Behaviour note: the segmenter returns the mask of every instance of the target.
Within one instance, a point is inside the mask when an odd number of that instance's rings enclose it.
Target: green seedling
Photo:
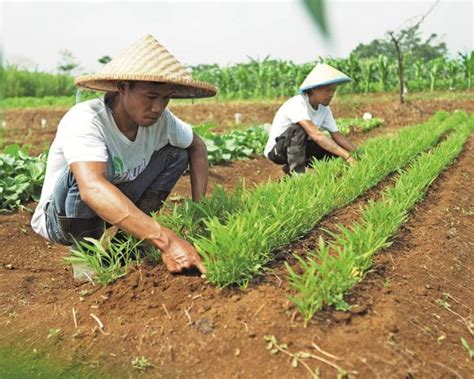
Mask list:
[[[463,347],[468,353],[469,357],[471,360],[474,359],[474,350],[462,336],[461,339],[461,343]]]
[[[55,339],[60,337],[61,333],[62,330],[59,328],[50,328],[48,331],[47,339],[54,338],[56,338]]]
[[[121,234],[120,238],[115,237],[105,240],[98,240],[91,238],[84,238],[84,240],[76,243],[74,249],[71,251],[70,256],[64,259],[71,263],[84,265],[91,268],[96,274],[92,279],[97,282],[103,284],[108,284],[113,282],[124,275],[131,265],[140,263],[140,248],[141,242],[130,236]]]
[[[152,365],[148,359],[144,356],[139,356],[141,357],[136,357],[133,359],[132,360],[132,367],[142,372],[144,372],[150,367],[152,367]]]

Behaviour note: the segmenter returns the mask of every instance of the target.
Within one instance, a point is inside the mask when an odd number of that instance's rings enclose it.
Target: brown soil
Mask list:
[[[354,97],[350,102],[346,99],[340,101],[336,98],[331,105],[335,117],[361,117],[364,112],[370,112],[375,117],[382,117],[389,128],[407,125],[425,120],[438,110],[442,109],[451,111],[455,109],[463,109],[470,112],[474,111],[474,100],[470,99],[456,100],[442,99],[420,100],[413,100],[401,107],[394,95],[388,96],[389,101],[379,101],[375,95],[366,95],[374,101],[369,101],[364,97]],[[193,104],[185,103],[174,103],[169,107],[177,116],[194,125],[210,122],[216,125],[214,131],[222,133],[232,128],[240,127],[271,122],[282,101],[262,101],[257,103],[243,102],[229,102],[225,103],[213,102],[197,103]],[[46,150],[54,139],[57,126],[60,120],[67,111],[67,108],[33,108],[29,109],[6,109],[3,116],[8,125],[3,133],[4,137],[3,146],[14,143],[30,145],[31,154],[37,154]],[[242,116],[240,126],[235,125],[234,114],[239,112]],[[41,124],[42,119],[48,120],[46,126],[42,129]],[[386,133],[382,129],[380,133]]]
[[[251,283],[247,289],[216,289],[195,275],[171,275],[161,266],[143,265],[108,287],[85,285],[76,288],[72,283],[70,268],[62,262],[68,248],[52,244],[35,235],[29,226],[30,214],[26,212],[0,216],[0,347],[8,346],[16,351],[37,351],[38,355],[60,362],[66,376],[77,370],[91,376],[116,374],[120,377],[134,376],[139,372],[131,367],[132,357],[145,356],[155,365],[144,373],[151,377],[257,377],[298,378],[310,376],[303,367],[292,368],[288,357],[282,354],[272,355],[265,348],[264,336],[273,335],[282,343],[287,343],[291,352],[304,351],[315,353],[312,342],[341,360],[329,359],[347,370],[356,370],[361,378],[449,378],[474,376],[473,366],[460,342],[462,336],[474,347],[474,337],[469,332],[467,323],[472,320],[474,273],[473,249],[474,241],[473,177],[474,139],[472,136],[458,161],[440,176],[397,236],[394,244],[376,257],[373,272],[347,296],[348,303],[359,306],[350,313],[342,314],[330,308],[318,313],[306,328],[286,297],[291,293],[281,259],[293,252],[301,253],[313,247],[317,230],[306,239],[290,246],[272,266],[272,270]],[[436,109],[461,107],[473,112],[473,102],[435,102],[420,105],[422,112],[411,106],[401,109],[394,105],[375,104],[366,110],[387,120],[386,126],[366,134],[354,136],[359,141],[371,135],[391,133],[394,129],[423,120]],[[279,168],[260,158],[211,168],[210,187],[220,183],[230,190],[238,178],[246,177],[249,184],[281,176]],[[383,184],[352,205],[327,216],[318,227],[332,228],[336,222],[349,222],[357,217],[357,206],[378,193]],[[312,369],[319,366],[322,378],[336,377],[336,370],[317,360],[305,360]],[[176,195],[186,195],[189,191],[188,178],[183,178],[176,188]],[[59,338],[47,338],[49,328],[61,328]],[[103,335],[90,314],[97,316],[105,326]],[[439,298],[451,305],[450,311],[440,305]],[[76,310],[78,329],[74,325],[72,308]]]

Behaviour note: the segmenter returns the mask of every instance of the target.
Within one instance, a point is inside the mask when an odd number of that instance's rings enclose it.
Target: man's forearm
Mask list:
[[[339,132],[333,132],[335,133],[331,133],[331,135],[335,142],[346,150],[350,152],[356,151],[357,147],[347,138]]]
[[[86,204],[102,219],[134,236],[139,239],[157,241],[159,245],[166,245],[167,241],[162,232],[162,228],[155,220],[144,213],[138,208],[114,185],[106,181],[97,182],[88,188],[81,196]]]
[[[206,148],[204,143],[195,133],[192,145],[188,149],[190,165],[190,174],[192,195],[193,201],[198,201],[206,195],[209,171],[209,167]]]
[[[313,136],[310,136],[317,144],[327,151],[344,159],[348,159],[350,156],[349,152],[342,147],[340,146],[334,141],[323,134],[321,133],[322,134],[317,134]]]
[[[330,138],[329,138],[317,129],[316,125],[312,121],[308,120],[302,120],[297,123],[304,129],[304,130],[309,137],[320,146],[327,151],[346,160],[350,157],[350,153],[340,146]]]

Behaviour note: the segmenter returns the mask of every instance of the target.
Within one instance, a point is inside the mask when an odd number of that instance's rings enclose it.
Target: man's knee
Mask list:
[[[308,139],[308,136],[304,129],[298,124],[293,124],[290,128],[290,133],[289,138],[290,136],[289,146],[302,146],[302,147],[306,146],[306,143]]]

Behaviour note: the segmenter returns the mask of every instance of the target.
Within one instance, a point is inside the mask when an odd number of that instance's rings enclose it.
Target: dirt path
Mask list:
[[[68,249],[49,243],[33,234],[29,226],[30,215],[26,212],[0,216],[0,345],[21,352],[35,352],[35,360],[57,360],[60,372],[67,376],[78,372],[92,376],[115,373],[120,377],[138,374],[131,364],[132,357],[144,356],[155,365],[146,371],[149,377],[257,377],[296,378],[307,377],[303,367],[292,369],[288,358],[281,354],[271,355],[265,348],[264,335],[273,335],[293,351],[312,351],[312,343],[341,358],[337,363],[344,368],[359,371],[358,377],[402,378],[409,377],[470,377],[474,375],[472,364],[460,342],[462,336],[474,347],[474,338],[460,318],[439,304],[450,303],[451,310],[466,318],[472,315],[474,276],[474,262],[472,254],[474,243],[473,177],[474,137],[472,137],[459,160],[434,183],[424,202],[420,204],[391,247],[377,256],[373,272],[348,297],[349,303],[360,305],[357,313],[342,315],[331,310],[320,312],[307,328],[303,328],[301,320],[287,300],[290,293],[282,264],[275,264],[272,271],[251,283],[247,290],[231,289],[218,290],[194,276],[172,276],[161,266],[143,265],[109,287],[87,285],[76,288],[72,283],[70,269],[62,261]],[[279,169],[261,159],[213,167],[210,180],[230,188],[240,175],[248,176],[250,183],[281,175]],[[336,212],[324,220],[324,226],[330,226],[344,218],[349,219],[355,210],[353,206]],[[335,378],[336,370],[320,362],[308,360],[309,367],[319,366],[322,378]],[[404,125],[402,121],[395,121],[374,134],[383,133]],[[290,247],[291,252],[311,247],[310,239]],[[177,188],[177,195],[185,194],[188,189],[185,177]],[[90,314],[97,316],[105,326],[103,335]],[[47,338],[49,329],[61,329],[57,337]],[[75,308],[77,329],[72,313]]]

